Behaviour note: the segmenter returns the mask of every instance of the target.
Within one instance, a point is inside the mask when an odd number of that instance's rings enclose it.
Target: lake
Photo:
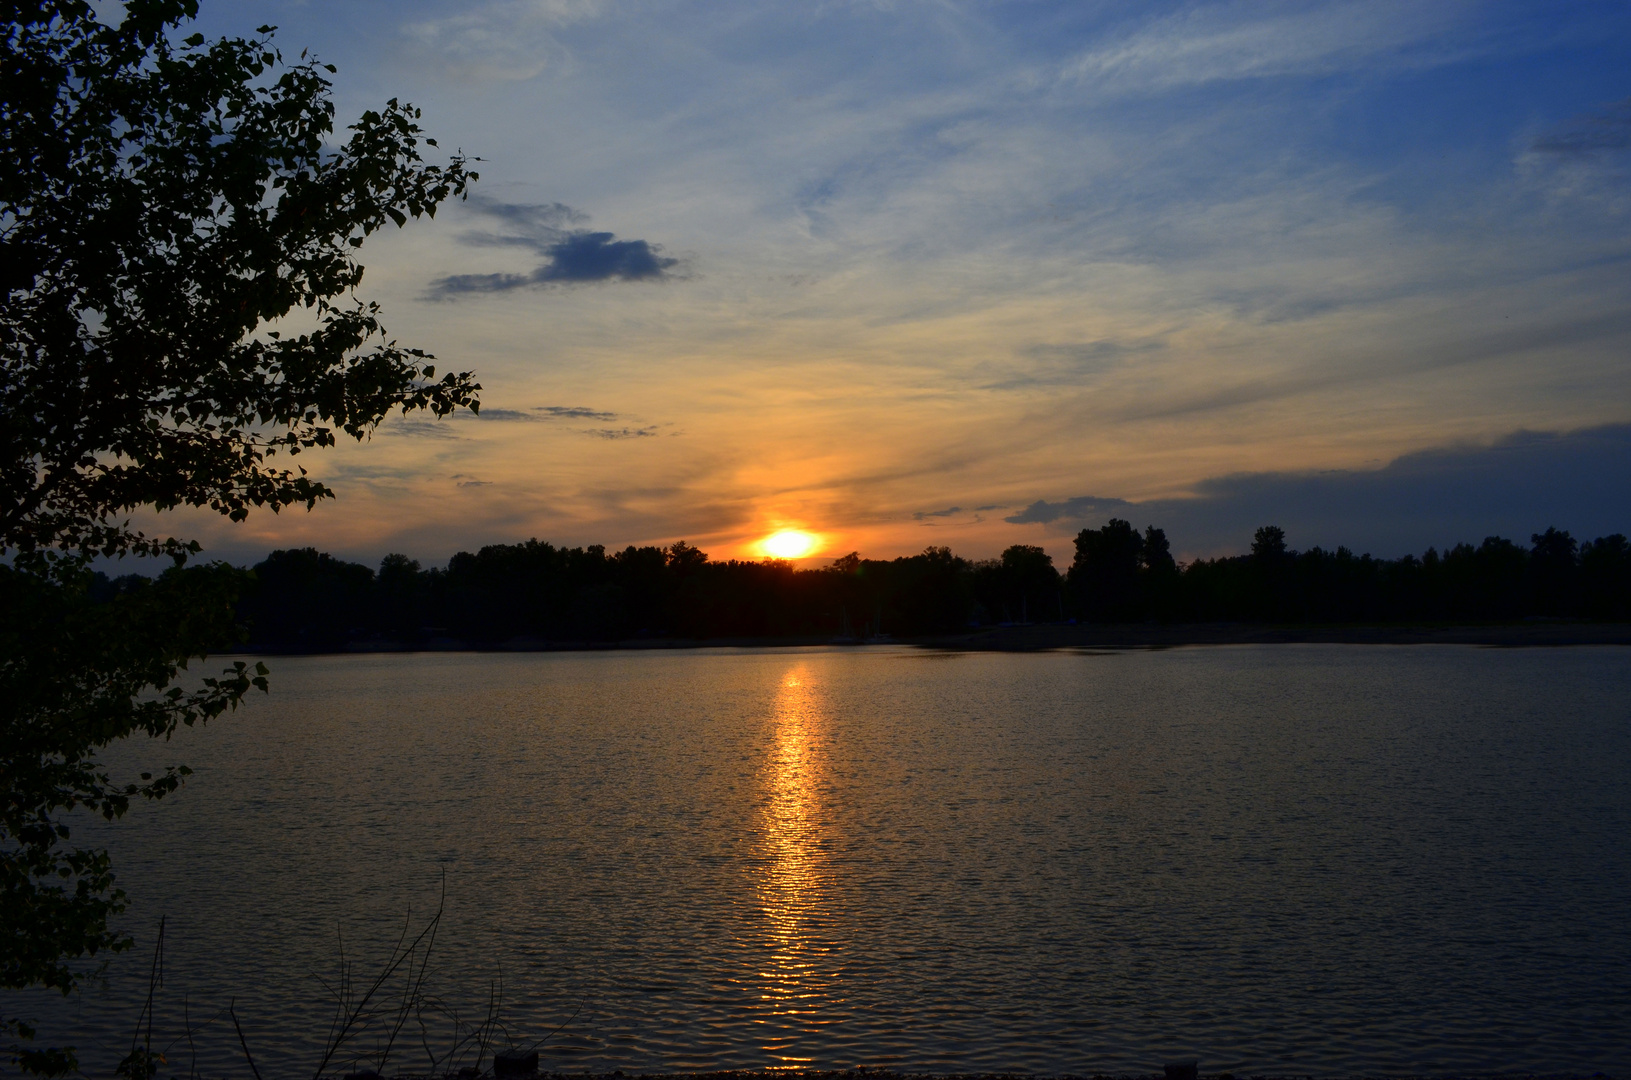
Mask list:
[[[106,1074],[127,1048],[147,982],[156,922],[168,919],[155,1034],[162,1044],[232,1001],[264,1077],[311,1075],[329,1026],[326,991],[344,957],[360,977],[375,970],[399,931],[446,907],[424,985],[467,1021],[489,1012],[521,1044],[546,1036],[544,1067],[564,1071],[885,1066],[908,1070],[1146,1073],[1177,1057],[1241,1074],[1626,1073],[1631,1064],[1631,653],[1622,648],[1520,649],[1283,645],[1105,653],[952,654],[901,647],[273,658],[273,695],[173,743],[122,746],[109,756],[121,770],[180,760],[197,770],[180,794],[79,834],[107,842],[133,904],[125,922],[140,944],[76,1000],[26,999],[49,1034],[77,1039],[89,1072]],[[169,1072],[246,1073],[229,1020],[171,1047]],[[384,1071],[423,1069],[428,1058],[412,1025]]]

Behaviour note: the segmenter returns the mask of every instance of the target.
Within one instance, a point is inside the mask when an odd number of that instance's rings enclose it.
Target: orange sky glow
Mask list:
[[[390,417],[368,440],[299,458],[339,499],[236,526],[189,511],[161,523],[240,563],[276,547],[310,545],[370,564],[394,550],[437,566],[455,551],[536,538],[565,546],[693,543],[715,558],[767,558],[766,537],[789,528],[814,536],[802,566],[854,552],[883,559],[942,545],[975,559],[1036,543],[1067,565],[1075,532],[1115,516],[1167,528],[1180,557],[1244,550],[1257,524],[1283,523],[1293,545],[1377,544],[1379,556],[1548,526],[1631,531],[1614,513],[1631,457],[1631,207],[1623,187],[1631,124],[1621,64],[1575,56],[1549,10],[1545,48],[1517,22],[1503,38],[1472,7],[1353,5],[1336,24],[1319,4],[1271,18],[1251,5],[1201,5],[1179,20],[1133,5],[1102,24],[1087,15],[1068,46],[999,5],[833,5],[784,41],[778,19],[752,24],[771,38],[763,52],[741,46],[733,18],[684,18],[656,35],[594,3],[510,27],[518,6],[479,2],[384,33],[335,34],[323,6],[217,5],[205,32],[244,32],[272,20],[286,49],[325,42],[341,121],[394,95],[424,106],[427,131],[484,159],[472,199],[367,240],[362,297],[380,302],[390,336],[483,383],[481,418]],[[1583,14],[1577,40],[1618,40]],[[1568,78],[1528,78],[1547,63]]]

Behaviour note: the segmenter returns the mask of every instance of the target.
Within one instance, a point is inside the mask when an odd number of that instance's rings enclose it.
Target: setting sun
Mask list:
[[[817,542],[816,537],[809,533],[797,530],[783,530],[766,537],[760,544],[761,549],[769,556],[779,559],[797,559],[805,556],[815,549]]]

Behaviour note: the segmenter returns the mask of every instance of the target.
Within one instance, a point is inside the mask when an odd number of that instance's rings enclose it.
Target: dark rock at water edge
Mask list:
[[[540,1057],[536,1050],[525,1054],[518,1052],[502,1052],[495,1055],[492,1074],[496,1077],[527,1076],[536,1075]]]

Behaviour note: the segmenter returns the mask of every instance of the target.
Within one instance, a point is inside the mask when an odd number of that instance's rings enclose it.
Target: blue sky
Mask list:
[[[1103,518],[1024,514],[1034,504],[1098,508],[1166,527],[1186,555],[1244,549],[1256,524],[1283,523],[1294,546],[1346,543],[1388,555],[1495,533],[1628,531],[1623,428],[1631,411],[1631,14],[1625,3],[729,3],[532,0],[454,3],[205,3],[200,29],[235,34],[272,22],[285,52],[307,47],[339,67],[334,94],[342,118],[395,96],[421,105],[429,132],[484,159],[474,200],[365,247],[366,285],[397,335],[481,376],[489,419],[388,423],[372,440],[321,459],[340,502],[239,527],[189,519],[215,552],[241,557],[302,542],[371,560],[392,549],[436,562],[455,549],[536,536],[570,544],[693,541],[718,555],[751,555],[763,534],[788,525],[820,533],[822,554],[902,555],[938,542],[975,556],[1039,542],[1063,560],[1073,531]]]

